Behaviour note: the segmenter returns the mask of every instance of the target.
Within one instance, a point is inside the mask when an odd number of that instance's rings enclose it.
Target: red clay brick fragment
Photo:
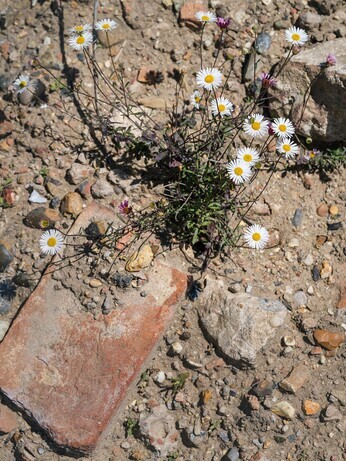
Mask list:
[[[78,300],[70,290],[54,290],[55,281],[48,274],[43,278],[18,315],[0,346],[0,361],[1,365],[0,386],[3,393],[38,423],[58,445],[77,452],[86,453],[93,449],[112,416],[116,416],[130,385],[139,374],[144,364],[150,356],[172,317],[175,305],[186,288],[186,277],[179,271],[156,261],[149,271],[149,281],[146,287],[147,297],[143,298],[133,289],[128,304],[121,309],[116,309],[106,316],[100,313],[96,319],[82,308]],[[75,235],[80,227],[86,227],[92,219],[114,221],[114,210],[92,203],[80,216],[71,230]]]

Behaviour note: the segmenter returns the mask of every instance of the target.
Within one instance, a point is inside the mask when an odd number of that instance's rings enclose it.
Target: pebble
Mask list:
[[[24,224],[29,227],[37,229],[45,230],[50,228],[54,226],[61,218],[59,211],[48,208],[40,207],[31,211],[25,216],[24,220]]]
[[[60,208],[61,213],[66,214],[70,214],[76,216],[80,214],[83,208],[83,202],[81,196],[76,192],[68,192],[61,201]]]
[[[295,340],[292,336],[284,336],[283,339],[282,339],[285,346],[289,346],[294,347],[296,345],[296,341]]]
[[[303,387],[310,377],[310,370],[305,364],[300,364],[293,368],[289,375],[283,380],[282,380],[280,384],[280,388],[287,392],[295,394],[301,387]]]
[[[336,231],[342,228],[342,224],[341,222],[338,222],[334,223],[328,223],[327,226],[328,231]]]
[[[295,292],[293,296],[293,306],[298,309],[307,305],[308,300],[306,295],[303,290],[298,290],[300,291]]]
[[[237,461],[240,459],[240,455],[239,451],[237,447],[232,447],[225,455],[223,458],[223,461]]]
[[[261,381],[252,388],[252,392],[258,397],[263,397],[268,396],[272,394],[274,389],[274,384],[272,381],[264,380],[262,381]]]
[[[303,410],[305,414],[305,415],[310,416],[315,415],[320,412],[320,404],[317,402],[316,402],[309,400],[305,400],[303,403]]]
[[[270,34],[266,32],[261,32],[258,36],[255,42],[255,48],[257,52],[263,55],[265,55],[268,53],[271,43],[272,40]]]
[[[329,278],[332,274],[333,273],[333,269],[329,262],[327,261],[323,261],[322,266],[322,268],[320,272],[320,276],[322,280]]]
[[[66,177],[67,181],[71,184],[76,185],[80,184],[82,181],[87,180],[93,175],[94,170],[91,166],[78,163],[74,163],[68,171],[67,170]]]
[[[30,195],[28,200],[32,203],[36,203],[40,204],[47,203],[48,201],[46,198],[41,195],[34,189]]]
[[[11,251],[10,252],[10,247],[5,241],[1,240],[0,241],[0,272],[2,272],[6,270],[6,269],[12,261],[14,257]]]
[[[332,331],[321,329],[316,329],[313,334],[315,341],[322,346],[331,351],[337,348],[345,341],[345,337],[343,334],[331,332]]]
[[[272,406],[271,411],[275,414],[284,418],[291,419],[295,418],[296,412],[294,408],[289,402],[285,401],[282,401],[277,403]]]
[[[316,281],[320,280],[320,271],[318,267],[319,266],[314,266],[311,272],[312,272],[312,277],[314,282],[318,282]]]
[[[95,198],[104,198],[115,193],[112,185],[105,179],[100,179],[92,186],[91,190],[92,194]]]
[[[325,409],[321,415],[321,418],[322,422],[340,421],[342,419],[342,415],[338,408],[335,405],[331,404]]]
[[[159,371],[154,377],[153,379],[155,383],[161,384],[166,380],[166,376],[164,371]]]
[[[183,347],[180,342],[176,341],[174,341],[171,346],[170,349],[170,353],[173,355],[178,355],[182,352],[183,348]]]
[[[335,205],[331,205],[329,209],[329,213],[333,216],[334,216],[338,215],[339,211],[338,207]]]
[[[332,403],[334,403],[339,402],[342,406],[346,406],[346,390],[344,389],[334,389],[329,393],[328,398],[328,400]]]
[[[239,283],[235,283],[231,285],[228,288],[228,290],[232,293],[237,293],[241,291],[242,289],[242,285]]]
[[[300,226],[302,223],[304,215],[303,210],[299,208],[298,207],[295,211],[294,215],[292,219],[292,222],[293,226],[297,227],[301,227]]]
[[[89,286],[94,287],[92,288],[97,288],[103,285],[103,284],[100,280],[96,279],[95,280],[94,278],[89,281]]]
[[[328,214],[328,205],[325,203],[321,203],[317,208],[316,212],[321,218],[325,218]]]

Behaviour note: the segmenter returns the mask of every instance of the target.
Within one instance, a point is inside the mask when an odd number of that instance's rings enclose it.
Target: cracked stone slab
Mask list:
[[[100,313],[96,317],[85,311],[71,290],[54,290],[55,281],[46,274],[28,299],[11,326],[5,338],[0,344],[0,389],[8,398],[41,426],[55,443],[68,450],[86,454],[95,447],[102,433],[119,410],[128,390],[151,355],[173,316],[176,305],[186,288],[186,277],[182,272],[168,265],[156,261],[149,271],[149,281],[146,287],[147,296],[143,298],[134,289],[124,309],[114,310],[106,316]],[[114,210],[94,203],[84,210],[69,232],[75,234],[81,227],[85,228],[93,220],[114,220]]]

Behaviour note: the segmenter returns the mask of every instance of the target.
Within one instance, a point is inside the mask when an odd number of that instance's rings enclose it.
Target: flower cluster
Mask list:
[[[69,40],[69,44],[74,50],[79,51],[84,49],[88,47],[92,44],[93,40],[92,28],[90,24],[84,24],[75,26],[69,30],[70,36]],[[95,30],[108,32],[114,29],[117,25],[114,20],[106,19],[96,21],[95,26]]]

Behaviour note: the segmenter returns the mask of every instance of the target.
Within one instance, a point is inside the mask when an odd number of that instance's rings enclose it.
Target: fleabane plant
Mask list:
[[[273,175],[278,164],[285,164],[299,157],[300,147],[292,121],[284,117],[269,118],[262,110],[268,89],[277,85],[283,67],[287,65],[294,52],[308,41],[307,32],[294,26],[284,33],[289,49],[282,65],[275,72],[267,71],[253,77],[260,82],[260,92],[245,106],[236,106],[231,96],[232,77],[230,63],[222,57],[218,50],[212,61],[206,62],[203,53],[203,34],[206,28],[216,28],[220,41],[227,34],[232,19],[218,17],[211,11],[196,12],[196,19],[201,22],[199,51],[200,65],[191,75],[180,74],[177,80],[176,101],[164,130],[151,115],[141,109],[128,91],[122,64],[116,63],[108,45],[112,66],[111,75],[107,75],[98,62],[93,32],[89,24],[77,25],[71,28],[68,42],[72,51],[82,51],[87,65],[94,82],[94,93],[75,88],[76,97],[83,101],[83,107],[89,107],[88,119],[92,121],[94,131],[97,120],[102,138],[125,140],[126,145],[146,153],[149,161],[156,165],[159,177],[165,178],[162,197],[148,209],[139,211],[132,206],[130,197],[118,204],[119,213],[125,224],[122,232],[153,233],[166,236],[173,243],[189,245],[202,255],[203,269],[207,267],[211,259],[222,254],[228,254],[234,247],[243,247],[253,250],[262,250],[269,242],[269,224],[249,222],[248,214],[256,201],[264,191]],[[119,131],[111,123],[109,113],[116,109],[144,134],[137,140],[128,130]],[[41,239],[41,249],[49,255],[60,249],[62,242],[58,235],[46,236]],[[109,35],[118,27],[114,19],[101,19],[95,23],[95,32],[106,32],[106,38],[110,46]],[[185,95],[182,80],[187,77],[196,83],[191,94]],[[24,91],[28,80],[21,75],[15,82],[16,91]],[[268,146],[273,144],[277,147],[274,155],[269,152]],[[121,232],[114,233],[114,239],[121,238]],[[113,237],[111,232],[107,237],[108,241]],[[92,99],[93,105],[84,103]],[[261,193],[253,193],[259,188]]]

